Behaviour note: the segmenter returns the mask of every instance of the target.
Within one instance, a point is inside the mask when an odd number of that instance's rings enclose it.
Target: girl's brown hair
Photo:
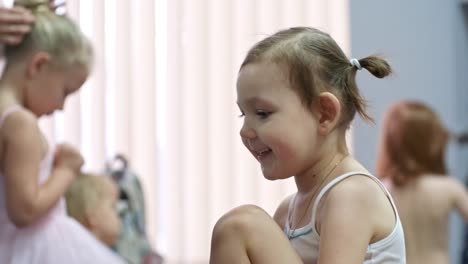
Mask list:
[[[334,94],[339,98],[342,105],[344,118],[341,122],[348,126],[353,119],[357,111],[364,120],[373,121],[366,111],[367,102],[360,94],[355,79],[357,67],[351,63],[337,43],[327,34],[317,29],[305,27],[296,27],[280,31],[262,40],[251,48],[242,64],[241,69],[248,64],[254,63],[266,60],[278,64],[286,70],[292,87],[302,99],[304,106],[310,107],[315,97],[323,91],[328,91]],[[374,55],[358,60],[360,66],[379,78],[383,78],[391,73],[391,68],[386,61]]]
[[[428,106],[423,103],[414,101],[402,101],[392,106],[387,113],[384,123],[380,148],[377,166],[377,174],[381,177],[387,177],[391,179],[395,185],[400,186],[405,184],[412,179],[428,173],[442,175],[446,175],[446,167],[444,157],[445,151],[449,138],[449,133],[433,110]]]

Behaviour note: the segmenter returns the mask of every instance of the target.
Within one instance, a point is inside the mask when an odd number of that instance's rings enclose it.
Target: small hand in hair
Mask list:
[[[16,45],[20,43],[23,39],[25,34],[27,34],[31,29],[32,23],[34,22],[34,18],[30,11],[20,6],[16,6],[11,8],[0,7],[0,43],[8,45]]]
[[[61,144],[57,146],[55,154],[55,167],[64,167],[68,169],[70,169],[74,172],[78,173],[84,163],[84,160],[78,149],[68,144]]]
[[[26,6],[33,4],[35,4],[34,1],[17,0],[14,7],[10,8],[0,7],[0,44],[13,45],[17,45],[22,42],[25,35],[30,32],[32,25],[34,21],[34,17],[31,11]],[[58,1],[56,0],[49,0],[48,5],[51,10],[54,11],[65,6],[66,2],[65,0]]]

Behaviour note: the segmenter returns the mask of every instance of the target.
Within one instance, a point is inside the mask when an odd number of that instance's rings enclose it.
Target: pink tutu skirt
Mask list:
[[[24,228],[19,229],[4,218],[0,216],[0,264],[6,264],[101,264],[126,263],[105,245],[99,241],[87,230],[80,224],[65,214],[62,201],[60,201],[61,206],[57,207],[43,219],[34,225]]]

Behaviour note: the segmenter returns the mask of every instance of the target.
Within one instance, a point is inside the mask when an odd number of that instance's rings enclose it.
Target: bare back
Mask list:
[[[390,190],[397,206],[404,229],[408,264],[418,263],[437,264],[449,263],[448,250],[448,238],[449,216],[453,209],[457,209],[462,215],[466,222],[468,218],[468,195],[464,186],[452,177],[436,176],[431,175],[420,177],[402,187],[390,186]]]

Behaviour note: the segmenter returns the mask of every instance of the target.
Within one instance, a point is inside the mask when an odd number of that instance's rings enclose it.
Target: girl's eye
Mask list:
[[[245,115],[242,111],[241,114],[238,115],[239,118],[243,118]]]
[[[264,119],[268,118],[271,113],[272,112],[268,112],[263,110],[258,110],[257,109],[256,114],[260,119]]]

